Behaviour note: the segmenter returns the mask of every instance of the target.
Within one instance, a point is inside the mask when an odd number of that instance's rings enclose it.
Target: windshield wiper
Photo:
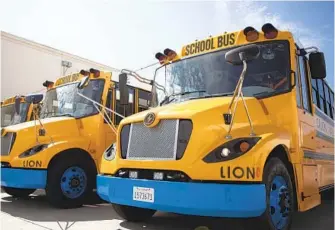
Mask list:
[[[51,117],[61,117],[65,116],[70,117],[74,117],[73,114],[67,113],[63,113],[65,114],[57,114]]]
[[[207,91],[205,90],[199,90],[197,91],[189,91],[173,94],[169,95],[171,96],[166,96],[164,99],[160,104],[160,106],[164,104],[166,101],[166,104],[168,104],[173,101],[175,100],[175,98],[169,99],[172,97],[174,97],[180,95],[185,95],[195,93],[202,93]]]
[[[191,100],[196,99],[211,98],[216,97],[231,96],[235,93],[234,92],[231,92],[227,93],[222,93],[214,94],[206,95],[198,97],[196,97],[188,98]]]
[[[265,95],[271,95],[276,91],[266,91],[262,92],[253,94],[253,97],[261,97]]]

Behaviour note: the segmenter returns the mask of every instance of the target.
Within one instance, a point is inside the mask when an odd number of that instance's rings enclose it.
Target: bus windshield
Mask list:
[[[163,89],[155,89],[153,101],[153,105],[157,106],[161,104],[175,103],[190,99],[201,98],[205,96],[227,96],[232,94],[235,88],[243,68],[242,65],[235,66],[230,64],[225,61],[225,54],[232,48],[185,59],[161,67],[156,70],[155,78],[155,83],[162,85]],[[267,42],[254,43],[260,48],[260,54],[258,58],[248,63],[247,71],[243,85],[243,91],[244,96],[270,96],[282,92],[287,92],[290,87],[290,67],[289,44],[287,41],[271,41]]]
[[[29,104],[25,102],[21,102],[23,103],[20,103],[20,112],[17,116],[15,113],[15,104],[11,104],[1,107],[1,127],[5,127],[10,125],[14,125],[23,122],[25,122],[27,118],[28,108],[29,110]]]
[[[104,87],[105,80],[101,79],[95,79],[89,81],[88,85],[82,89],[78,89],[77,86],[78,82],[70,83],[50,90],[46,93],[42,108],[41,109],[41,118],[53,117],[60,116],[67,116],[77,118],[89,116],[98,113],[98,111],[93,104],[93,103],[83,98],[76,93],[78,92],[91,99],[99,103],[100,103]]]

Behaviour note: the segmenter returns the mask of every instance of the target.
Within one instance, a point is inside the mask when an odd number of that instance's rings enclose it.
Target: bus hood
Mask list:
[[[224,123],[223,114],[228,112],[228,108],[231,101],[232,97],[217,97],[215,98],[195,99],[186,101],[179,103],[173,104],[169,104],[151,109],[137,114],[135,114],[122,120],[122,124],[124,124],[143,121],[146,115],[150,112],[154,113],[157,119],[194,119],[211,120],[214,122],[217,117],[220,121],[220,123]],[[247,104],[250,115],[253,120],[261,121],[261,123],[268,123],[268,119],[262,106],[259,100],[253,97],[245,97],[246,104]],[[242,101],[239,101],[236,114],[234,123],[237,122],[247,123],[248,122],[246,114]]]
[[[41,119],[41,122],[45,129],[48,129],[48,127],[52,127],[57,125],[57,127],[60,123],[63,124],[64,122],[64,127],[67,127],[68,123],[72,123],[76,120],[74,118],[68,117],[50,117],[52,118],[47,118]],[[38,129],[40,126],[40,124],[38,120],[30,121],[18,124],[5,127],[3,127],[4,131],[7,132],[14,132],[27,131],[28,129],[35,128],[35,124],[36,125]]]

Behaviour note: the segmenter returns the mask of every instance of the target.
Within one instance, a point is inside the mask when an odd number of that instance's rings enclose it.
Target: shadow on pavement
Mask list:
[[[50,206],[47,202],[44,195],[32,196],[26,199],[18,199],[6,196],[2,198],[1,205],[1,211],[15,217],[22,218],[30,221],[45,222],[74,222],[78,222],[110,220],[119,220],[121,228],[109,228],[118,230],[122,229],[139,230],[143,229],[148,230],[179,229],[194,229],[199,226],[206,226],[211,230],[223,230],[227,229],[238,230],[243,229],[243,223],[240,219],[214,218],[190,216],[159,212],[149,221],[145,223],[132,223],[125,221],[121,221],[121,218],[117,215],[109,204],[101,202],[97,204],[87,205],[81,208],[75,209],[56,209]],[[334,229],[334,197],[325,197],[322,205],[303,213],[297,213],[294,215],[292,229],[318,229],[329,230]]]
[[[136,224],[125,221],[120,224],[124,228],[133,230],[152,229],[159,230],[164,229],[168,230],[177,229],[186,229],[193,230],[199,226],[207,226],[211,230],[238,230],[249,229],[243,224],[243,220],[238,219],[199,217],[161,213],[157,213],[152,220],[144,224]],[[291,230],[316,230],[320,229],[327,230],[334,230],[334,202],[333,198],[331,199],[327,199],[323,201],[322,205],[303,213],[295,213],[293,218],[293,222]]]
[[[100,203],[95,202],[95,204],[87,204],[80,208],[72,209],[57,209],[50,206],[45,197],[44,192],[38,192],[36,196],[36,193],[35,193],[27,198],[15,198],[8,196],[2,197],[1,202],[1,211],[15,217],[26,219],[32,221],[46,222],[55,221],[61,221],[68,222],[72,221],[76,222],[81,221],[94,221],[116,219],[121,219],[114,212],[109,204],[101,202],[100,200],[96,200]]]

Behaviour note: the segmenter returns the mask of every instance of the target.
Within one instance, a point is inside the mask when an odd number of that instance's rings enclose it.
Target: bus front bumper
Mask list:
[[[97,175],[97,192],[101,198],[112,203],[117,204],[132,206],[182,214],[218,217],[256,217],[262,215],[266,207],[266,194],[264,184],[229,184],[207,183],[175,182],[131,179],[112,177],[111,176]],[[135,191],[149,191],[152,195],[151,202],[139,201],[132,196],[142,197]]]
[[[44,189],[46,186],[47,174],[47,170],[22,169],[14,168],[1,168],[1,186],[6,187],[18,188],[33,189]]]

